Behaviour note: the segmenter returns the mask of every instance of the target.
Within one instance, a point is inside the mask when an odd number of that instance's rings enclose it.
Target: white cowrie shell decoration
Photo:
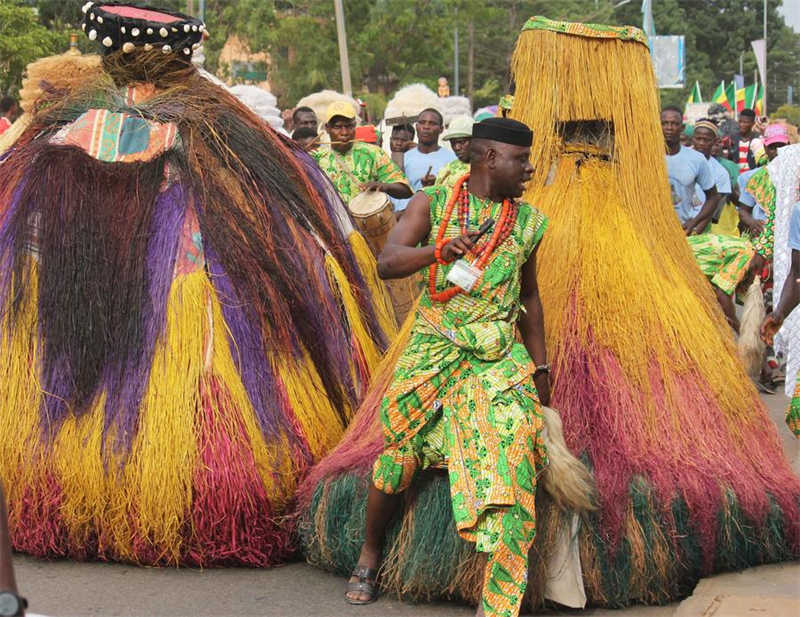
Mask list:
[[[113,44],[113,40],[109,37],[105,37],[102,42],[103,45],[107,47],[111,47]]]
[[[138,36],[140,32],[141,31],[137,28],[133,28],[130,33],[134,36]]]
[[[162,52],[165,54],[167,54],[171,52],[171,47],[168,45],[164,45],[162,48]]]
[[[161,37],[165,38],[168,36],[168,32],[166,28],[162,27],[159,32],[161,36]]]
[[[89,40],[93,41],[96,40],[97,36],[97,32],[95,30],[91,30],[88,35]]]

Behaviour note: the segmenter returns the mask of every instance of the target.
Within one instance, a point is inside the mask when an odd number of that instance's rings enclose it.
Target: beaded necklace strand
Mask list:
[[[458,217],[462,235],[467,233],[469,228],[470,194],[468,188],[469,172],[456,182],[445,209],[444,215],[437,234],[435,251],[436,262],[430,266],[429,277],[429,295],[432,301],[442,303],[446,302],[464,291],[460,286],[454,286],[436,293],[436,278],[439,266],[448,263],[441,259],[442,248],[451,240],[444,237],[457,201],[459,202]],[[504,199],[499,219],[495,225],[492,235],[481,244],[476,245],[464,258],[473,257],[472,265],[482,270],[496,248],[502,244],[510,235],[516,222],[517,209],[511,200]]]

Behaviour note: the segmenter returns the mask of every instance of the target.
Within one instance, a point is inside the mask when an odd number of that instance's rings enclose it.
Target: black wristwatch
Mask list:
[[[23,613],[23,612],[28,606],[27,600],[10,591],[0,591],[0,617],[17,617]]]

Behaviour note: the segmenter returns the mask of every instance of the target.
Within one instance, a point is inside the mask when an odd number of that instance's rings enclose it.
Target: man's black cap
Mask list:
[[[530,147],[532,143],[533,134],[529,127],[523,123],[509,118],[488,118],[474,125],[472,135],[473,139],[485,139],[518,146]]]

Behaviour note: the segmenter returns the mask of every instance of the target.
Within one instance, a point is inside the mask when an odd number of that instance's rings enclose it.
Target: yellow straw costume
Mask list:
[[[596,514],[577,515],[556,507],[543,489],[536,497],[537,536],[532,548],[524,608],[538,610],[550,594],[550,580],[564,565],[551,561],[560,539],[576,552],[574,586],[589,604],[620,607],[636,602],[664,603],[687,595],[702,575],[795,557],[800,553],[800,483],[784,459],[777,433],[737,357],[731,332],[677,222],[670,199],[656,86],[645,36],[639,29],[564,23],[537,17],[530,19],[520,37],[513,58],[516,95],[509,116],[530,125],[534,135],[531,159],[536,171],[524,199],[549,218],[548,233],[537,256],[539,286],[545,312],[547,348],[554,367],[553,406],[561,412],[568,447],[592,467],[598,493]],[[481,597],[483,566],[470,545],[454,533],[447,480],[431,473],[408,493],[405,514],[386,540],[382,587],[412,599],[451,598],[477,603]],[[384,446],[375,401],[369,394],[344,441],[318,465],[299,491],[304,508],[302,535],[309,562],[348,575],[359,555],[369,466]],[[382,365],[374,389],[385,393],[392,374]]]

